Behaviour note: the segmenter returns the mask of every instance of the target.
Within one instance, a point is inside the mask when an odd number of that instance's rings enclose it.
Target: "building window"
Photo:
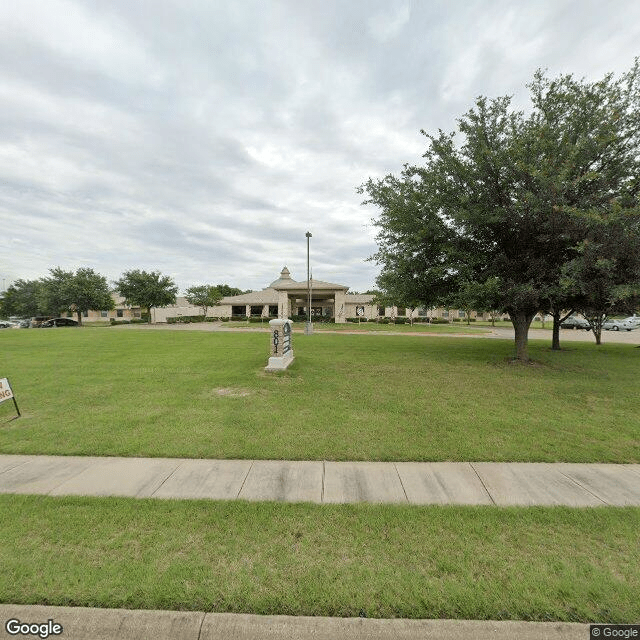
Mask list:
[[[278,313],[278,306],[276,305],[269,305],[269,316],[272,317],[277,317]]]
[[[253,316],[260,316],[262,315],[263,307],[261,306],[251,306],[250,309],[250,315]]]
[[[82,313],[82,317],[87,318],[88,316],[88,311],[83,311]]]
[[[102,318],[107,318],[108,316],[108,311],[106,310],[102,310],[101,309],[100,314]]]
[[[117,315],[117,317],[122,318],[123,316],[123,309],[117,309],[116,313]]]
[[[245,316],[246,312],[246,306],[242,305],[244,306],[232,306],[232,315],[235,316]]]
[[[448,310],[444,310],[442,313],[442,317],[444,318],[448,318],[449,316],[449,312]]]
[[[138,310],[134,310],[133,312],[133,316],[137,318],[140,318],[141,316],[141,312]]]
[[[398,307],[397,310],[397,315],[400,316],[406,316],[406,308],[402,307]]]
[[[378,316],[384,316],[385,314],[385,307],[383,306],[378,306],[377,308],[377,312]]]
[[[466,316],[466,314],[464,310],[458,310],[458,317],[461,318],[465,318]]]

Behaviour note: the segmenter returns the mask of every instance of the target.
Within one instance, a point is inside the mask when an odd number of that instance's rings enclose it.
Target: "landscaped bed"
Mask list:
[[[388,617],[589,621],[631,623],[640,620],[640,565],[637,560],[640,508],[543,508],[356,506],[193,501],[189,502],[127,499],[0,496],[0,510],[11,515],[0,530],[0,602],[61,605],[240,612],[268,614]]]
[[[574,343],[561,352],[550,352],[547,341],[530,342],[534,365],[512,365],[513,343],[509,340],[413,336],[315,334],[294,336],[295,363],[284,373],[265,374],[270,339],[264,333],[241,333],[62,328],[49,330],[4,331],[0,336],[3,377],[9,377],[24,417],[7,423],[14,411],[11,401],[0,405],[0,453],[277,459],[640,462],[639,352],[633,345]]]

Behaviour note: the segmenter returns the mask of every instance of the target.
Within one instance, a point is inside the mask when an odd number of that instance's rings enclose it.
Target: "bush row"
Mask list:
[[[110,325],[135,324],[144,323],[148,323],[148,318],[137,318],[117,320],[114,318],[110,318],[109,321]]]
[[[213,322],[219,321],[226,322],[233,321],[238,322],[263,323],[273,318],[271,317],[267,318],[260,316],[246,316],[242,315],[227,317],[206,317],[199,315],[197,316],[183,316],[166,318],[168,324],[184,323]],[[380,317],[371,319],[364,317],[350,317],[346,318],[346,322],[351,323],[357,323],[376,322],[382,324],[404,324],[411,323],[411,318],[400,316],[394,319],[387,317]],[[413,323],[447,324],[451,322],[466,322],[466,319],[456,318],[449,319],[440,318],[417,317],[413,319]],[[112,318],[110,320],[111,324],[123,324],[147,322],[147,318],[136,318],[129,320],[122,320],[118,321]],[[335,323],[335,317],[320,317],[316,316],[312,318],[312,323]],[[303,323],[308,319],[305,315],[293,315],[289,318],[294,322]],[[476,322],[477,318],[471,318],[469,322]]]

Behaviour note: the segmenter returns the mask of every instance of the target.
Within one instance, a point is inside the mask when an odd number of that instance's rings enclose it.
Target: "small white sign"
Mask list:
[[[9,382],[7,378],[0,378],[0,402],[13,398],[13,393],[10,386]]]

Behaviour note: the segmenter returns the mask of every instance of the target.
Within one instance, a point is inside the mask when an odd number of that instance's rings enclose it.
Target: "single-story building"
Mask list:
[[[309,289],[311,294],[311,318],[334,318],[336,323],[346,323],[348,318],[361,318],[371,320],[381,317],[395,317],[465,318],[463,310],[432,309],[428,310],[420,308],[411,310],[403,307],[393,306],[382,307],[374,303],[374,296],[370,294],[349,294],[349,286],[312,279],[308,281],[297,281],[292,278],[289,269],[285,266],[277,279],[264,289],[239,295],[225,297],[216,305],[208,309],[207,316],[216,318],[247,317],[282,318],[286,317],[307,316]],[[192,305],[183,297],[178,297],[175,304],[153,310],[152,322],[167,322],[169,318],[178,318],[182,316],[197,316],[202,314],[202,309]],[[484,319],[485,314],[472,312],[472,318]]]
[[[114,303],[114,309],[110,310],[90,310],[82,313],[82,323],[86,322],[107,321],[111,319],[120,320],[125,320],[140,319],[143,311],[139,306],[133,306],[125,304],[124,298],[116,293],[111,293]],[[77,315],[75,312],[68,312],[61,315],[75,319]]]
[[[225,297],[216,305],[208,308],[207,317],[212,318],[252,317],[275,318],[306,317],[309,289],[311,294],[311,319],[333,319],[337,323],[343,323],[356,318],[375,320],[379,318],[433,318],[462,321],[466,318],[464,310],[443,308],[431,309],[418,308],[413,309],[397,306],[381,306],[376,304],[372,294],[351,294],[348,286],[312,279],[308,281],[294,281],[286,265],[276,280],[262,290]],[[140,319],[145,309],[125,304],[123,297],[113,292],[114,310],[93,310],[83,313],[83,322]],[[171,319],[186,316],[201,316],[202,309],[189,303],[185,297],[178,297],[175,304],[152,309],[152,323],[166,323]],[[479,320],[490,319],[490,314],[472,311],[471,317]],[[501,319],[508,319],[507,314],[500,314]],[[68,312],[66,316],[75,317],[74,313]]]

